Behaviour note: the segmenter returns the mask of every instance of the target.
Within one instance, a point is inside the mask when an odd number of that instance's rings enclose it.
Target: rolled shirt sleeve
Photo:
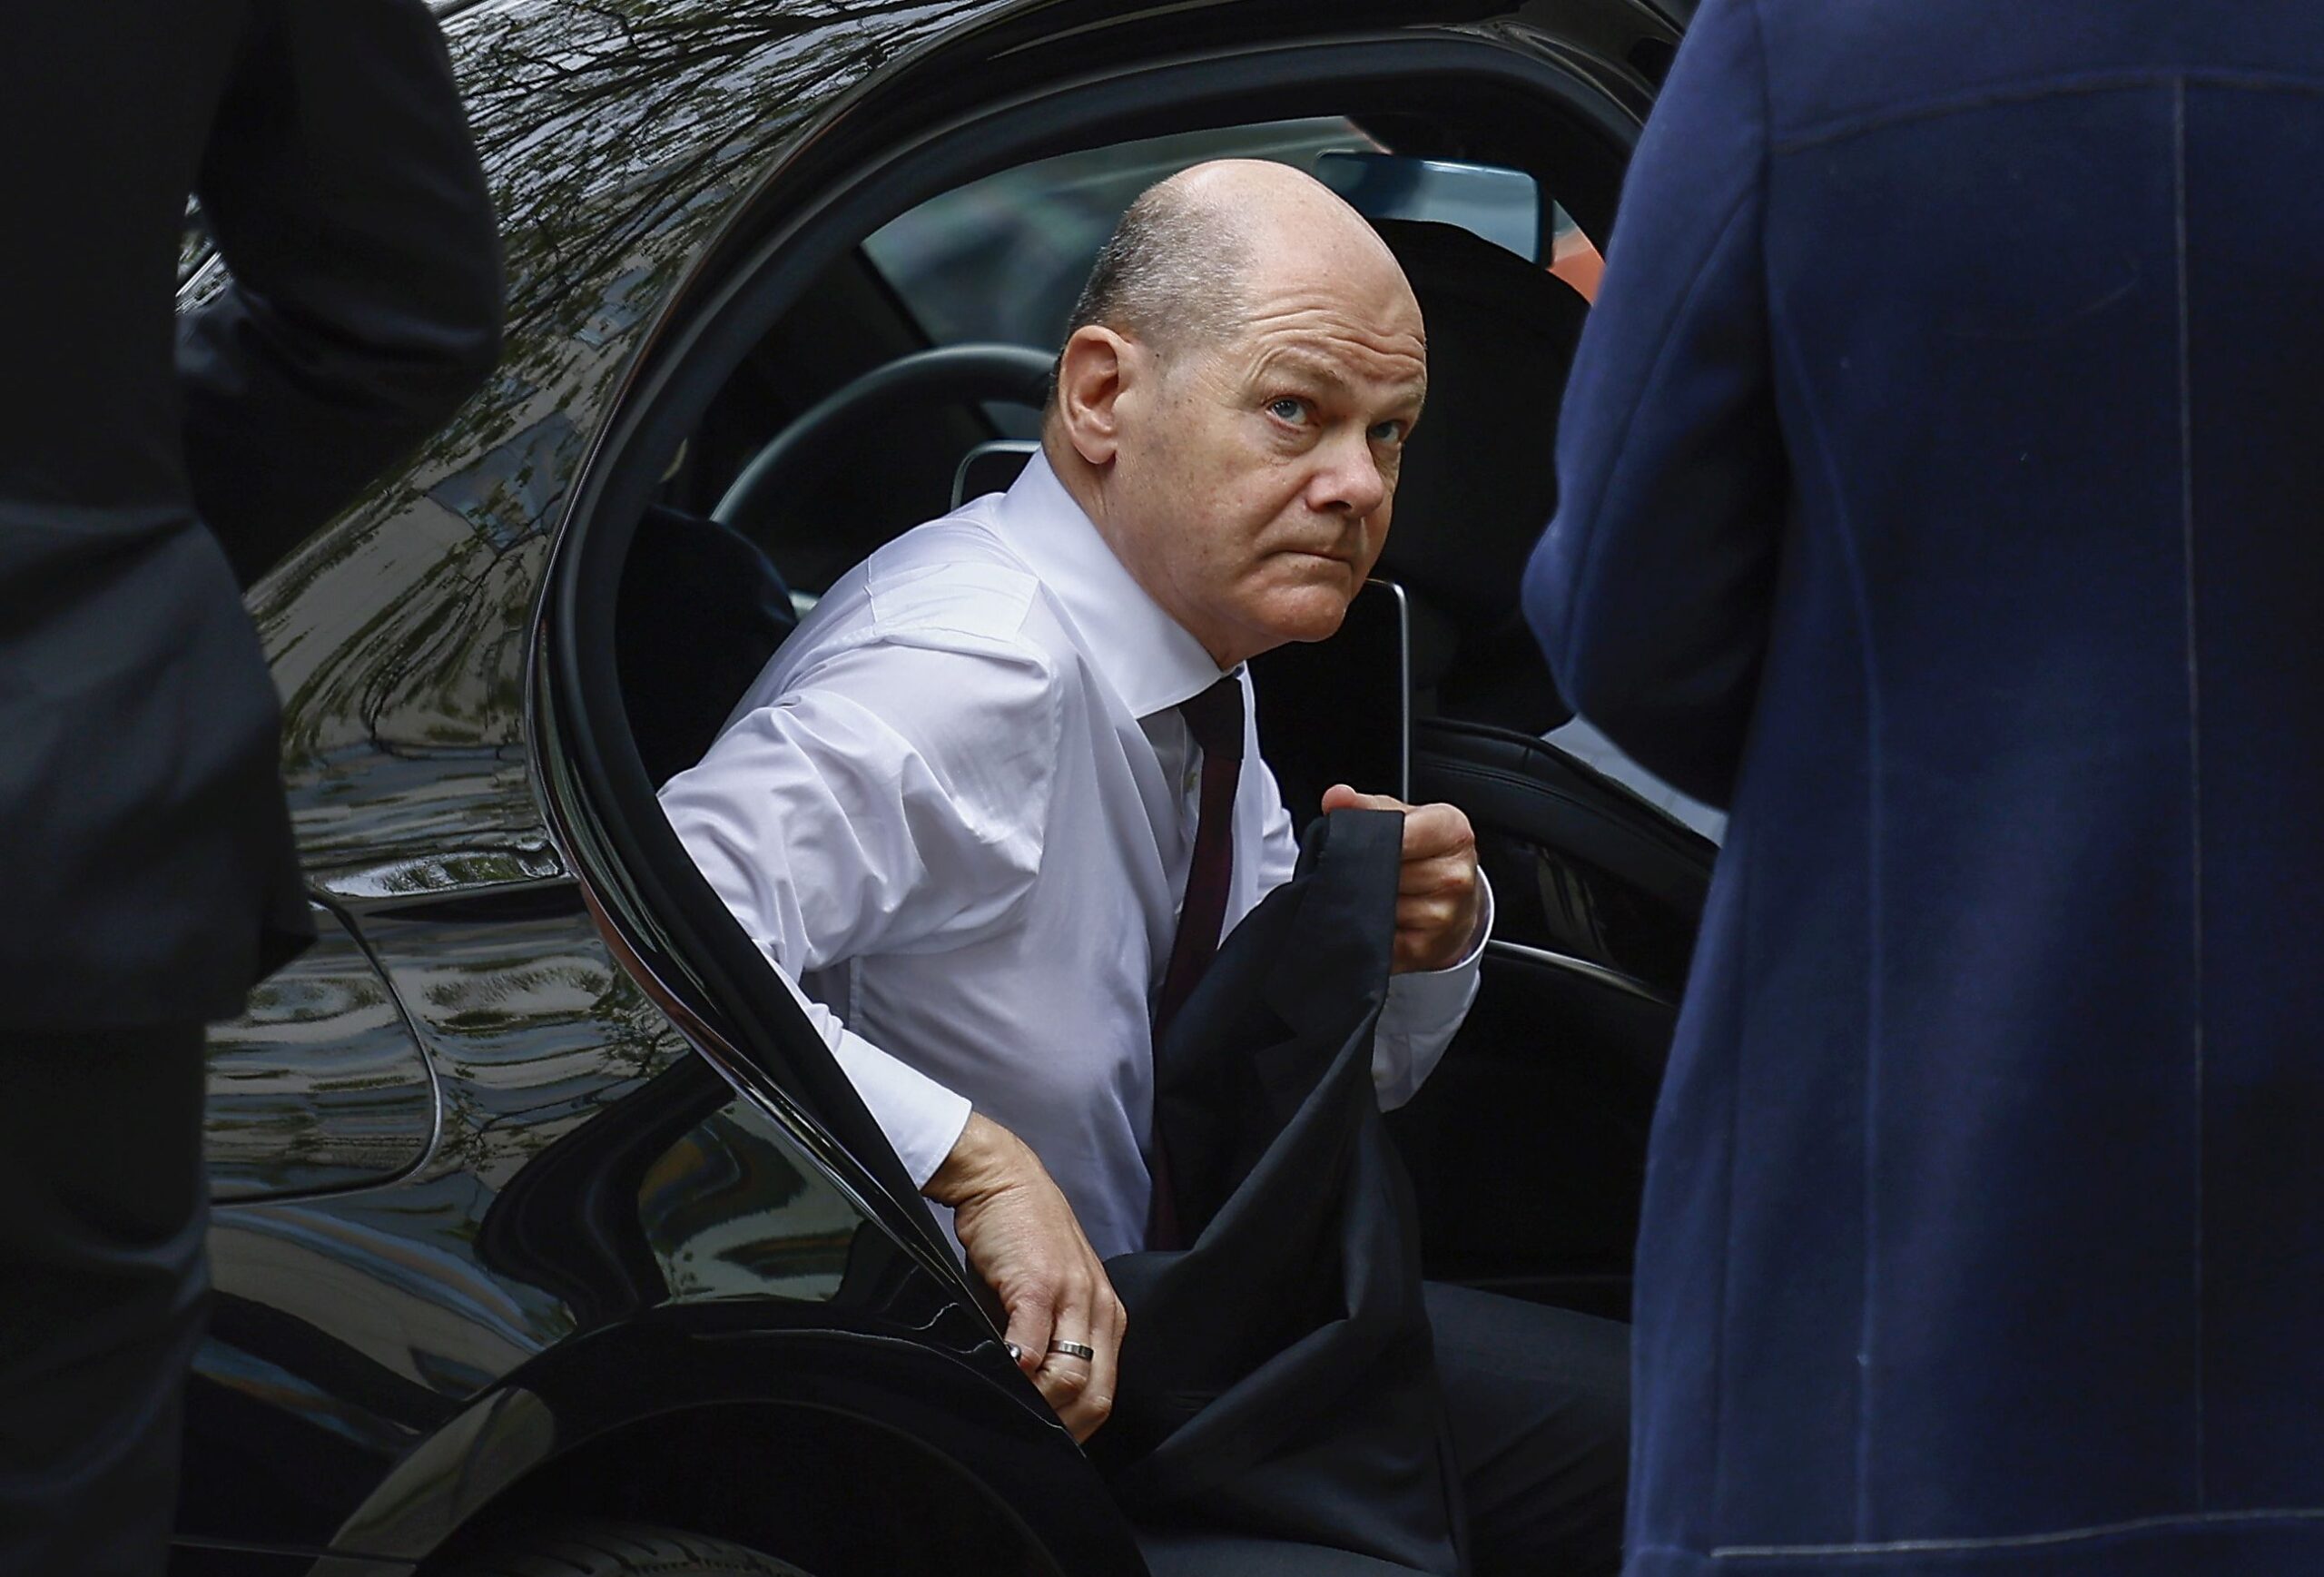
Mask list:
[[[781,695],[736,716],[698,765],[673,778],[661,793],[661,804],[698,869],[795,996],[915,1181],[922,1187],[953,1148],[971,1109],[965,1097],[850,1030],[838,1015],[801,991],[799,979],[860,955],[910,949],[939,935],[957,942],[1004,923],[1030,891],[1039,867],[1057,742],[1055,674],[1034,655],[872,644],[843,651],[786,680]]]

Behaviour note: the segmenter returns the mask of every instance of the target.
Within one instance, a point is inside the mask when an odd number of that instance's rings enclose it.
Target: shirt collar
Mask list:
[[[1044,455],[1037,450],[1001,501],[992,524],[1004,541],[1020,556],[1064,608],[1083,648],[1135,716],[1142,718],[1177,705],[1213,685],[1224,675],[1205,648],[1137,582],[1051,469]]]

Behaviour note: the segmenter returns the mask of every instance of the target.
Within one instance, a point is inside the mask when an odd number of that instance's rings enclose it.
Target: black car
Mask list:
[[[703,745],[802,606],[881,541],[1008,473],[1080,269],[1137,185],[1196,157],[1254,152],[1334,171],[1404,257],[1431,325],[1432,406],[1409,453],[1388,557],[1414,797],[1455,801],[1478,826],[1500,911],[1479,1004],[1440,1071],[1393,1123],[1418,1187],[1431,1275],[1606,1313],[1624,1311],[1647,1126],[1714,847],[1705,837],[1541,738],[1565,717],[1514,609],[1519,568],[1552,502],[1556,405],[1584,303],[1548,266],[1565,241],[1607,233],[1627,155],[1684,20],[1682,0],[479,0],[439,6],[502,212],[513,296],[508,353],[493,383],[404,466],[249,588],[285,705],[286,771],[322,941],[211,1038],[215,1302],[193,1388],[176,1567],[190,1572],[803,1572],[824,1577],[1143,1571],[1103,1482],[1003,1352],[989,1309],[819,1039],[683,855],[653,791]],[[1287,780],[1345,724],[1261,679],[1265,724]],[[184,300],[216,286],[198,238],[189,242]]]

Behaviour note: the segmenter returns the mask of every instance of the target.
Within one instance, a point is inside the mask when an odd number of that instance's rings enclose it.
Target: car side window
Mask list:
[[[1376,149],[1376,142],[1344,117],[1318,117],[1166,135],[1064,154],[1009,169],[931,198],[884,226],[863,241],[864,253],[935,345],[989,340],[1055,350],[1093,261],[1129,202],[1152,182],[1190,164],[1218,157],[1267,158],[1309,169],[1326,152]],[[1024,411],[994,407],[990,413],[1004,437],[1034,437],[1038,420]]]

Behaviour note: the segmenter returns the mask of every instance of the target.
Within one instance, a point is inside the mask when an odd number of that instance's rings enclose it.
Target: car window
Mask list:
[[[1541,199],[1528,175],[1500,170],[1510,193],[1497,197],[1498,214],[1438,203],[1433,192],[1404,202],[1385,188],[1359,197],[1350,187],[1378,170],[1363,157],[1385,152],[1378,141],[1344,117],[1317,117],[1167,135],[1081,151],[1021,165],[943,193],[897,218],[865,241],[863,252],[934,345],[990,340],[1049,349],[1059,341],[1088,267],[1124,210],[1142,189],[1181,168],[1216,157],[1274,159],[1316,174],[1370,212],[1456,222],[1533,258],[1532,243],[1517,240],[1538,225]],[[1548,267],[1589,298],[1594,295],[1600,261],[1595,247],[1561,207],[1551,202],[1547,214]],[[1410,162],[1392,177],[1410,181]]]
[[[1147,186],[1187,165],[1220,157],[1263,157],[1313,171],[1318,155],[1334,151],[1376,151],[1380,145],[1344,117],[1323,117],[1180,133],[1082,151],[1021,165],[943,193],[899,217],[867,239],[862,251],[934,344],[991,340],[1049,350],[1057,346],[1090,264],[1128,204]],[[996,407],[990,412],[1005,436],[1030,438],[1039,419],[1029,413]]]
[[[1549,271],[1570,285],[1586,301],[1594,302],[1605,262],[1597,246],[1561,207],[1553,206]]]

